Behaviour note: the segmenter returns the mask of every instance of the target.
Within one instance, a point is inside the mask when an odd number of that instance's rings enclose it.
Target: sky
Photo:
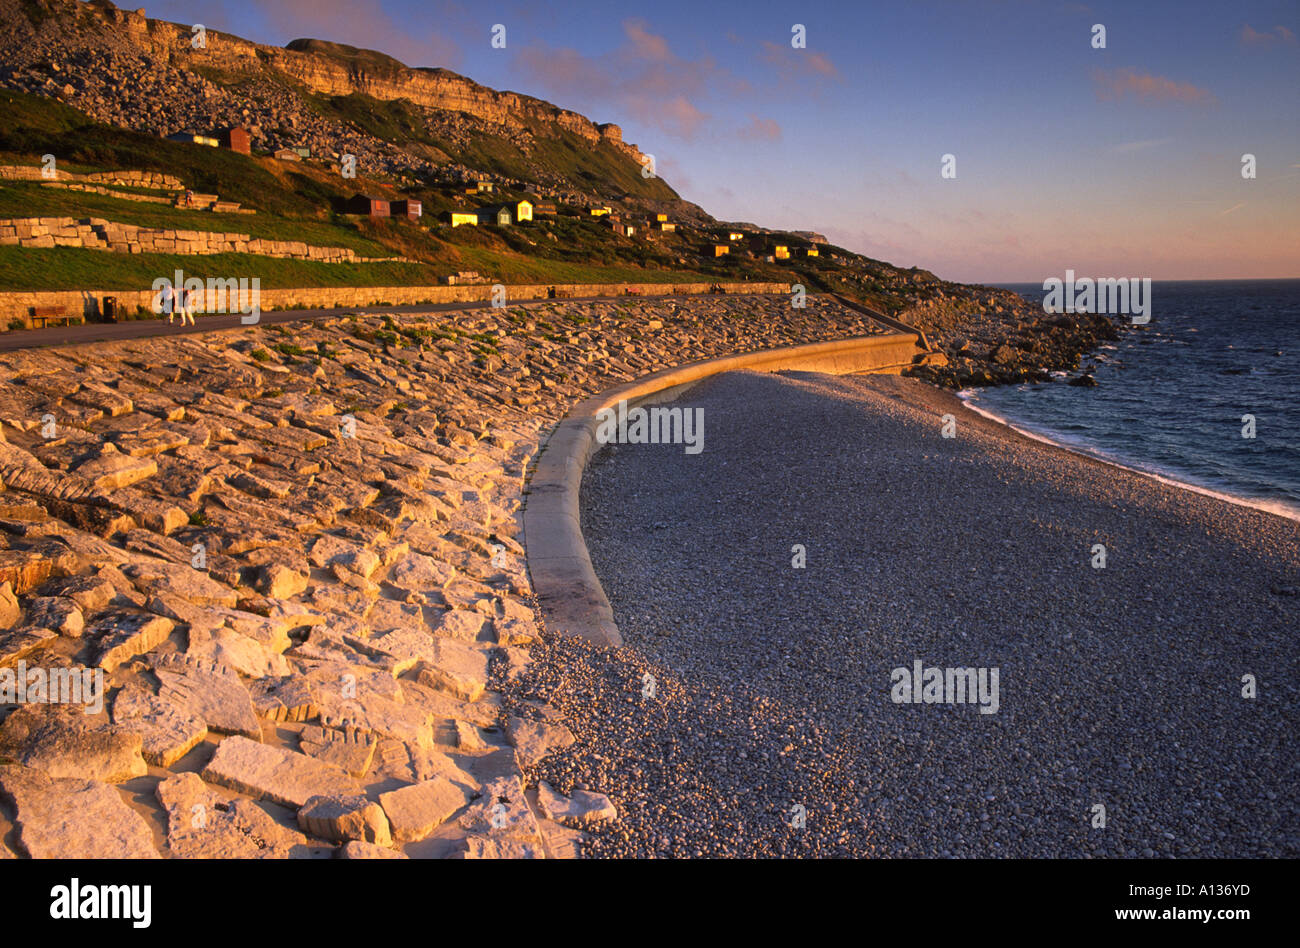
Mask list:
[[[276,45],[307,36],[381,50],[412,66],[442,66],[493,88],[529,94],[623,129],[625,139],[655,157],[656,170],[676,191],[720,219],[821,232],[838,245],[903,267],[920,266],[948,279],[978,282],[1038,282],[1073,269],[1078,276],[1197,280],[1300,276],[1300,2],[1271,0],[1079,3],[1058,0],[909,0],[905,2],[838,2],[552,0],[546,3],[416,0],[156,0],[147,14]],[[1255,177],[1243,177],[1243,155],[1254,155]],[[504,26],[505,48],[493,48],[493,27]],[[796,26],[803,26],[804,47],[795,48]]]

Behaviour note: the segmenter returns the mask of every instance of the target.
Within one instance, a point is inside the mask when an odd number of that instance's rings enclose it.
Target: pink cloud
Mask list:
[[[673,123],[679,128],[681,137],[688,138],[694,137],[700,126],[709,120],[710,116],[700,110],[684,98],[679,97],[668,104],[662,112],[666,121]]]
[[[779,141],[782,136],[782,130],[778,122],[772,119],[763,119],[751,114],[749,124],[738,130],[737,135],[741,140],[758,141]]]
[[[649,32],[644,21],[636,20],[629,20],[623,24],[625,33],[632,44],[635,55],[641,58],[659,62],[668,61],[674,58],[669,49],[667,42],[663,36]]]
[[[1191,104],[1206,104],[1214,101],[1214,97],[1208,90],[1186,82],[1182,82],[1126,67],[1112,72],[1100,69],[1093,70],[1092,77],[1095,84],[1097,97],[1102,100],[1118,100],[1130,95],[1142,100],[1161,102],[1177,102]]]
[[[622,24],[627,41],[616,49],[592,56],[570,48],[555,49],[540,43],[519,49],[514,67],[542,86],[546,95],[608,104],[630,117],[678,138],[692,139],[699,135],[711,118],[701,103],[716,95],[745,95],[751,88],[745,80],[718,66],[711,57],[686,58],[675,53],[664,36],[652,32],[643,20],[629,19]]]
[[[826,78],[838,77],[838,71],[831,60],[823,53],[796,49],[764,40],[760,45],[760,61],[774,68],[780,78],[785,81],[790,81],[802,75],[814,75]]]
[[[810,55],[808,59],[808,65],[809,69],[821,75],[829,77],[837,75],[837,70],[828,57],[821,53],[815,52]]]
[[[1279,25],[1274,27],[1272,31],[1257,31],[1248,24],[1244,24],[1240,34],[1240,41],[1246,45],[1270,45],[1277,43],[1292,45],[1296,44],[1297,38],[1294,32],[1284,26]]]
[[[516,55],[519,67],[543,84],[551,93],[570,94],[583,92],[604,87],[610,78],[597,61],[571,48],[552,48],[537,46],[520,48]]]
[[[684,97],[679,95],[667,101],[655,98],[634,98],[627,103],[628,110],[637,120],[645,123],[657,125],[668,134],[687,140],[694,139],[703,125],[709,120],[710,116],[702,111]]]

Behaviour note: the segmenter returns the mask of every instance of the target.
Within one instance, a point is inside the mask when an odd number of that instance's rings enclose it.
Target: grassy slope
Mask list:
[[[660,201],[678,201],[676,193],[660,178],[643,178],[638,167],[606,141],[592,145],[572,132],[561,129],[534,129],[536,136],[527,153],[506,139],[491,135],[472,135],[466,144],[457,146],[423,126],[418,109],[404,100],[384,101],[358,94],[342,97],[307,97],[316,109],[326,117],[346,122],[379,138],[400,145],[419,143],[456,156],[459,162],[489,174],[527,181],[539,181],[539,169],[587,187],[598,187],[605,193],[618,193]]]
[[[660,281],[711,279],[690,268],[675,268],[675,256],[632,241],[620,241],[588,221],[541,222],[512,229],[427,227],[402,220],[372,221],[341,216],[332,209],[354,190],[367,190],[372,182],[343,180],[315,164],[292,164],[162,139],[95,123],[78,111],[45,98],[0,92],[0,163],[37,164],[42,153],[56,154],[62,169],[79,173],[122,168],[153,170],[175,175],[196,190],[213,192],[258,210],[252,215],[213,214],[73,190],[42,187],[37,181],[0,183],[0,218],[40,216],[96,217],[148,227],[235,232],[257,237],[347,247],[367,256],[402,255],[425,264],[332,265],[234,255],[199,258],[78,251],[0,248],[0,289],[39,289],[82,287],[128,289],[174,268],[174,261],[191,262],[185,272],[258,275],[266,286],[433,283],[444,273],[472,269],[505,282]],[[431,195],[434,204],[473,207],[477,200],[443,195]],[[379,119],[401,116],[407,105],[399,102],[377,114]],[[546,229],[557,230],[556,242],[544,238]],[[599,155],[593,161],[611,161],[610,155]],[[376,190],[392,191],[376,181]]]
[[[200,257],[119,254],[85,250],[0,247],[0,289],[140,289],[180,266],[188,275],[259,276],[266,288],[297,286],[434,284],[447,273],[470,269],[501,282],[648,282],[750,280],[802,283],[811,291],[841,289],[891,311],[898,308],[896,297],[881,285],[879,294],[844,283],[842,268],[825,260],[794,259],[781,267],[738,255],[716,259],[698,256],[700,235],[663,235],[656,241],[616,236],[593,219],[575,214],[513,227],[431,227],[402,220],[373,221],[339,216],[336,201],[360,190],[397,195],[385,182],[344,179],[314,163],[291,163],[166,140],[97,123],[80,112],[47,98],[0,91],[0,163],[38,165],[42,154],[55,153],[62,169],[79,172],[120,169],[152,170],[177,176],[194,190],[216,193],[259,211],[253,215],[212,214],[21,182],[0,183],[0,218],[35,216],[97,217],[144,226],[230,231],[269,238],[351,248],[366,256],[400,255],[420,262],[411,264],[324,264],[241,255]],[[529,177],[528,167],[544,167],[571,178],[643,197],[671,200],[677,197],[660,179],[642,179],[637,167],[606,143],[592,149],[569,133],[539,135],[528,157],[503,139],[479,135],[456,154],[459,161],[510,176]],[[449,147],[416,121],[409,102],[382,102],[352,95],[319,104],[378,134],[439,148]],[[427,221],[439,207],[474,207],[479,200],[428,187],[409,192],[426,200]]]
[[[135,131],[98,124],[74,109],[46,98],[7,92],[0,94],[0,155],[11,164],[16,156],[26,156],[27,163],[33,163],[41,154],[55,154],[63,167],[148,170],[177,176],[195,191],[218,194],[270,214],[293,218],[305,218],[304,208],[326,208],[339,193],[308,174],[292,174],[295,191],[287,190],[282,179],[265,168],[265,161],[226,150],[169,141]]]

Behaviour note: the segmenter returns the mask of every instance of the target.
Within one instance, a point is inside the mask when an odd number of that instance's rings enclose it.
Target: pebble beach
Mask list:
[[[620,804],[623,820],[595,828],[587,852],[595,856],[1294,857],[1297,853],[1295,629],[1300,625],[1300,526],[1297,522],[1182,489],[1027,437],[967,410],[955,397],[908,378],[731,373],[697,384],[678,404],[704,409],[706,449],[690,457],[677,445],[610,445],[591,461],[582,490],[582,530],[626,645],[614,652],[562,637],[537,644],[521,687],[562,710],[580,745],[539,763],[535,776],[562,791],[598,786]],[[925,666],[998,668],[1001,700],[994,714],[968,704],[902,704],[891,698],[891,670]]]

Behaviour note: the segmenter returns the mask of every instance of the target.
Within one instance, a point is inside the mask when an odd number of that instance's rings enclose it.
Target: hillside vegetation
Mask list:
[[[191,48],[189,26],[147,19],[104,0],[0,0],[0,164],[37,165],[50,153],[64,172],[148,170],[177,176],[188,189],[237,202],[253,214],[212,213],[135,200],[125,193],[99,194],[44,186],[40,181],[0,181],[0,219],[47,216],[101,219],[151,228],[223,232],[351,250],[365,257],[400,257],[408,262],[329,264],[232,254],[189,259],[188,272],[215,267],[262,277],[267,286],[441,282],[466,270],[501,282],[662,281],[767,281],[840,292],[894,314],[928,301],[968,300],[983,308],[1002,294],[944,282],[925,271],[900,269],[809,237],[717,220],[679,196],[663,178],[642,176],[641,150],[623,140],[621,130],[522,94],[493,91],[445,69],[412,69],[384,53],[317,39],[300,39],[281,49],[210,31],[206,49]],[[1,247],[0,282],[5,288],[126,288],[173,262],[158,254]],[[448,226],[448,214],[524,199],[555,204],[559,214],[509,226]],[[422,201],[422,220],[363,218],[346,213],[345,201],[357,194]],[[211,133],[224,121],[250,130],[252,155],[165,139],[172,131]],[[286,146],[311,150],[304,161],[278,161],[271,153]],[[344,154],[356,158],[356,178],[341,174]],[[489,194],[468,193],[482,179],[495,187]],[[630,236],[610,227],[614,218],[636,229]],[[675,230],[660,233],[655,215],[664,215]],[[612,209],[608,218],[590,215],[600,206]]]

